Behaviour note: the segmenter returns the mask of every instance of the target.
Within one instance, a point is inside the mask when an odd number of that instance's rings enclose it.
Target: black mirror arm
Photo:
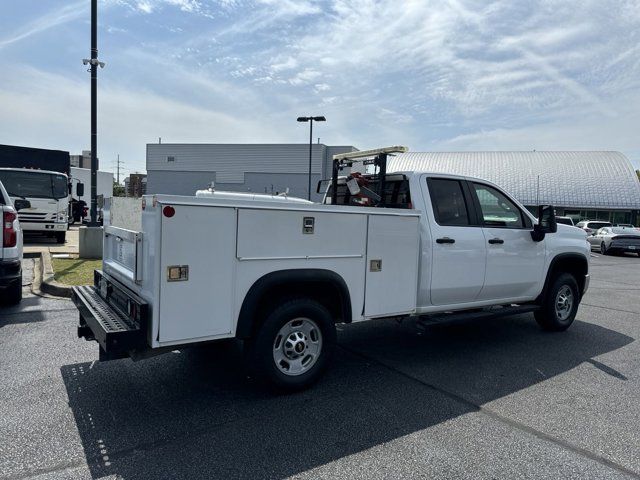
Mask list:
[[[532,240],[535,242],[539,242],[545,239],[546,234],[544,230],[539,224],[535,224],[533,230],[530,232]]]

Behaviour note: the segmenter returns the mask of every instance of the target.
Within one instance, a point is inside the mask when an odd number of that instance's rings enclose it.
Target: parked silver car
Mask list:
[[[602,227],[591,235],[587,237],[592,249],[597,248],[603,255],[617,251],[620,252],[628,252],[637,253],[640,257],[640,231],[633,228],[625,227]]]
[[[591,235],[601,228],[606,227],[612,227],[611,222],[605,221],[599,221],[583,220],[578,222],[575,226],[584,230],[588,234],[586,235]]]

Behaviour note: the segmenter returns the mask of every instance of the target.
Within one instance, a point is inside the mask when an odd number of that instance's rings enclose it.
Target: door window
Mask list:
[[[488,227],[522,228],[524,225],[521,211],[514,203],[503,194],[496,189],[487,185],[474,183],[473,186],[478,198],[484,225]]]
[[[429,190],[436,222],[442,226],[467,226],[470,224],[468,210],[460,181],[456,180],[431,178],[428,181]]]

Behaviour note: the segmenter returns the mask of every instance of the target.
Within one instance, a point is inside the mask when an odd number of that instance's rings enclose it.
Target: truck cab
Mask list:
[[[515,199],[495,185],[485,180],[445,174],[413,171],[386,173],[384,195],[376,195],[380,182],[379,174],[350,175],[338,179],[336,201],[338,205],[377,207],[384,201],[384,207],[419,210],[421,214],[420,227],[420,270],[416,311],[425,314],[446,310],[473,309],[499,303],[521,303],[535,300],[541,292],[541,285],[552,261],[556,262],[572,254],[574,261],[581,265],[576,274],[581,290],[586,286],[589,255],[584,233],[577,229],[559,225],[541,239],[533,232],[539,221]],[[359,185],[366,185],[357,192],[349,190],[348,184],[355,178]],[[330,186],[323,203],[332,204],[332,190]]]
[[[56,238],[57,243],[65,243],[66,233],[68,229],[68,221],[70,186],[68,176],[59,172],[45,170],[21,168],[0,168],[0,178],[13,201],[20,199],[30,201],[30,208],[22,209],[18,216],[25,233],[37,233]]]

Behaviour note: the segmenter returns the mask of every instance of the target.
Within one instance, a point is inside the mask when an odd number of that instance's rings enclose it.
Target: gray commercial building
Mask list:
[[[146,162],[147,176],[147,192],[183,195],[194,195],[196,190],[208,187],[214,181],[216,190],[262,193],[281,193],[289,189],[289,195],[307,199],[309,171],[309,144],[159,144],[147,144]],[[329,146],[322,144],[312,144],[312,200],[319,200],[320,196],[315,193],[318,180],[331,177],[331,163],[333,154],[357,150],[352,146]]]
[[[515,152],[499,151],[495,152],[411,152],[392,157],[389,164],[389,171],[406,171],[417,170],[458,174],[483,178],[503,187],[533,212],[538,204],[551,204],[556,206],[556,214],[572,217],[576,221],[584,219],[610,221],[614,223],[631,223],[638,225],[640,214],[640,182],[629,160],[622,153],[607,151],[541,151]]]

